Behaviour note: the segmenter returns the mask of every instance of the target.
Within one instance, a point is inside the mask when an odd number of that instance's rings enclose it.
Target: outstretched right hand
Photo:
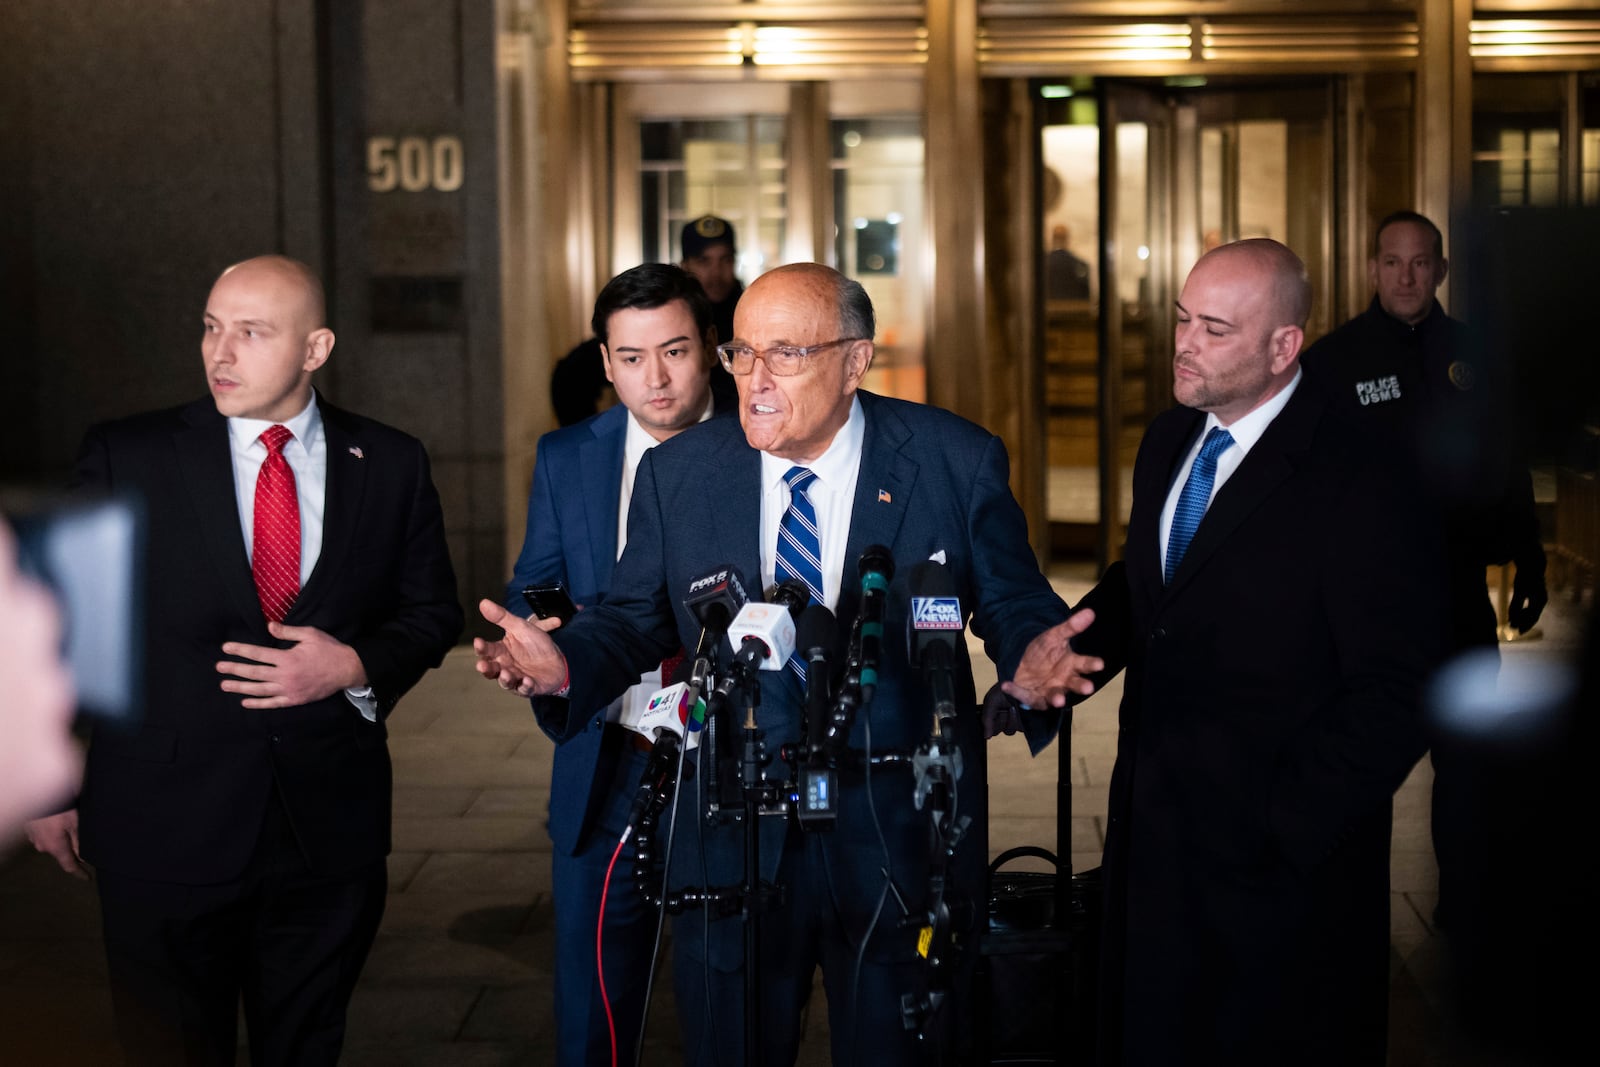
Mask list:
[[[87,880],[91,877],[90,870],[84,863],[79,852],[78,811],[74,808],[60,813],[24,823],[24,830],[28,840],[37,851],[48,854],[54,858],[63,871],[77,878]]]
[[[547,695],[562,689],[569,681],[567,664],[564,656],[541,626],[511,612],[492,600],[483,599],[479,605],[481,615],[491,624],[501,627],[504,633],[499,641],[474,638],[475,668],[480,675],[498,682],[501,687],[524,696]]]
[[[1093,694],[1096,685],[1090,676],[1104,670],[1104,661],[1098,657],[1080,655],[1073,651],[1070,640],[1087,629],[1095,619],[1094,611],[1085,608],[1072,613],[1065,621],[1036,636],[1026,649],[1012,680],[1003,682],[1001,687],[1006,695],[1032,708],[1063,708],[1072,696],[1085,697]]]

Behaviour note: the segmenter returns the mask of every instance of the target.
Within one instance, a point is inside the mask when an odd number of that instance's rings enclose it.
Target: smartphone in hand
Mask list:
[[[524,587],[522,594],[535,616],[540,619],[555,617],[565,626],[576,613],[577,608],[562,581],[549,584]]]

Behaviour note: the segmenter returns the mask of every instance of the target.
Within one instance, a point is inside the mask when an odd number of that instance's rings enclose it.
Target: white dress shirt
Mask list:
[[[1206,502],[1207,510],[1214,498],[1270,424],[1284,408],[1301,381],[1302,373],[1299,369],[1287,386],[1269,400],[1226,427],[1234,442],[1218,455],[1211,495]],[[1188,452],[1171,486],[1161,515],[1160,528],[1159,563],[1166,560],[1171,527],[1178,500],[1207,434],[1221,423],[1216,414],[1209,412],[1200,434]]]

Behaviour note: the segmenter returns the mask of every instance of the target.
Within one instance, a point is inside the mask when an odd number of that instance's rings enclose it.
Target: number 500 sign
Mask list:
[[[451,192],[460,189],[464,178],[464,157],[461,139],[453,134],[433,138],[380,136],[368,138],[367,146],[368,185],[371,191],[381,193],[399,190],[413,192],[429,190]]]

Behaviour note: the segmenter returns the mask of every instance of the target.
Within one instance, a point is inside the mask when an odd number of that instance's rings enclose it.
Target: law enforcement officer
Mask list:
[[[1307,375],[1355,413],[1361,424],[1385,435],[1393,454],[1410,464],[1445,520],[1445,552],[1449,578],[1449,651],[1454,655],[1478,648],[1497,655],[1497,615],[1486,594],[1485,567],[1510,562],[1517,566],[1507,621],[1519,632],[1532,629],[1546,602],[1545,561],[1528,470],[1512,460],[1504,384],[1476,335],[1465,324],[1445,314],[1435,295],[1449,271],[1440,231],[1428,218],[1410,210],[1386,216],[1376,230],[1368,272],[1374,296],[1368,309],[1313,345],[1302,359]],[[1441,921],[1448,923],[1459,869],[1471,847],[1469,802],[1452,771],[1448,743],[1436,738],[1433,834],[1440,869]]]

